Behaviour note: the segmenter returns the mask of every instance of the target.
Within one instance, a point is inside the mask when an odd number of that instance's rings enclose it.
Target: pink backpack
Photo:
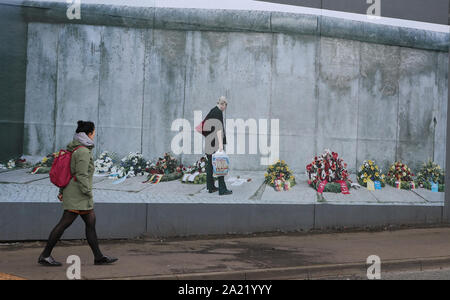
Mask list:
[[[69,183],[72,177],[75,177],[71,173],[71,157],[73,152],[80,148],[85,146],[77,146],[72,152],[65,150],[60,150],[57,156],[54,160],[49,174],[50,176],[50,181],[58,187],[62,188],[66,187]]]

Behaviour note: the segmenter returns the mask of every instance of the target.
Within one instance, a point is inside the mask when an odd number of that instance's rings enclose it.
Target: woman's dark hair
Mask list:
[[[83,133],[89,134],[93,132],[95,128],[95,126],[93,122],[89,121],[81,121],[81,120],[77,122],[78,126],[76,130],[76,133],[85,132]]]

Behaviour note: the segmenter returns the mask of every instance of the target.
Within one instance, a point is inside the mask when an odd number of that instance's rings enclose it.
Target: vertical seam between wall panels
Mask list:
[[[186,89],[187,83],[186,85],[187,76],[187,72],[188,66],[190,59],[190,55],[188,54],[192,51],[190,51],[190,47],[188,44],[188,37],[195,33],[192,31],[185,31],[185,43],[184,70],[184,74],[183,101],[183,109],[182,107],[183,114],[183,118],[185,121],[185,115],[186,93]],[[179,155],[181,156],[180,161],[184,164],[183,158],[184,154],[183,152]],[[192,143],[191,146],[192,148]]]
[[[146,73],[146,68],[148,49],[148,35],[149,29],[145,29],[140,33],[143,35],[144,39],[144,47],[143,68],[143,78],[142,97],[141,118],[141,145],[140,149],[142,155],[143,153],[143,142],[144,122],[144,115],[145,99]],[[152,39],[153,37],[153,31],[152,33]]]
[[[402,69],[401,71],[402,57],[402,47],[399,47],[399,67],[398,86],[397,109],[397,118],[396,137],[395,156],[394,161],[397,161],[398,159],[398,155],[399,137],[399,133],[400,127],[399,129],[400,115],[400,87],[401,75]]]
[[[320,70],[320,65],[321,43],[321,30],[320,23],[321,19],[317,16],[317,30],[316,39],[315,44],[316,42],[315,59],[315,96],[316,100],[315,115],[315,131],[314,148],[314,152],[313,157],[318,151],[318,138],[319,134],[318,130],[319,130],[318,126],[319,108],[319,92]]]
[[[53,151],[56,151],[56,133],[58,105],[58,80],[59,60],[59,46],[60,42],[61,32],[65,27],[65,25],[63,25],[59,28],[56,43],[56,64],[55,83],[55,87],[54,108],[54,120],[53,133],[54,137],[53,142]]]
[[[273,119],[272,118],[272,107],[273,87],[273,82],[274,62],[274,41],[275,35],[273,32],[271,35],[271,49],[270,68],[270,82],[269,101],[269,120]]]
[[[357,175],[358,171],[358,154],[359,134],[359,116],[360,96],[360,90],[362,62],[362,42],[358,42],[359,44],[359,58],[358,77],[358,81],[357,94],[358,92],[357,101],[357,112],[356,121],[357,119],[356,129],[357,133],[356,134],[356,143],[355,164],[355,172]]]
[[[103,62],[104,54],[104,47],[103,43],[104,33],[105,26],[102,26],[100,30],[100,41],[99,48],[100,52],[99,57],[98,81],[98,89],[97,110],[97,123],[99,127],[100,125],[100,111],[101,91],[101,79]],[[99,149],[97,146],[95,151],[97,155],[98,153]],[[95,50],[94,53],[95,55]]]

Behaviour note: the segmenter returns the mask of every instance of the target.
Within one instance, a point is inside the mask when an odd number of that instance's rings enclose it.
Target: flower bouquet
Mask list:
[[[391,165],[386,177],[386,182],[390,185],[396,188],[409,190],[415,188],[415,184],[413,180],[413,174],[410,169],[407,165],[400,162],[396,162]]]
[[[367,184],[369,180],[374,181],[378,181],[380,182],[382,187],[385,187],[385,176],[381,171],[374,161],[370,160],[368,160],[363,162],[361,166],[360,170],[357,174],[357,178],[358,182],[361,186],[367,187]]]
[[[58,153],[59,152],[54,152],[56,153],[51,153],[46,156],[42,158],[42,160],[37,163],[33,166],[31,170],[31,174],[40,174],[49,173],[54,160],[57,157]]]
[[[101,155],[95,160],[94,164],[95,168],[95,173],[98,174],[102,174],[111,173],[112,169],[114,165],[117,161],[117,157],[115,153],[107,152],[109,151],[105,151],[101,153]]]
[[[8,161],[7,166],[8,169],[21,168],[27,168],[31,167],[31,165],[25,158],[21,157],[20,158],[12,159]]]
[[[183,175],[181,179],[182,184],[183,183],[200,184],[205,184],[206,182],[206,175],[207,157],[203,155],[194,165],[182,168]]]
[[[309,177],[308,184],[320,193],[325,192],[343,193],[348,194],[348,190],[352,184],[347,170],[346,171],[347,165],[343,160],[344,159],[338,157],[338,153],[332,152],[328,149],[326,149],[323,154],[314,157],[313,161],[306,166],[306,171]]]
[[[275,188],[276,191],[280,191],[284,190],[287,191],[291,188],[296,184],[294,175],[292,171],[285,162],[284,160],[278,160],[276,163],[269,166],[265,174],[265,183]]]
[[[164,153],[164,156],[159,158],[156,162],[149,164],[146,169],[146,172],[149,173],[148,180],[150,180],[155,174],[163,175],[159,181],[169,181],[176,180],[182,177],[183,174],[182,171],[183,166],[179,164],[178,160],[169,153]]]
[[[133,177],[136,176],[142,176],[146,174],[147,161],[143,157],[142,153],[131,153],[120,161],[120,165],[116,166],[112,166],[111,173],[117,174],[119,179],[125,176]]]
[[[418,186],[431,190],[432,183],[438,183],[438,192],[444,192],[445,185],[445,176],[444,172],[439,165],[435,163],[430,159],[428,162],[423,164],[421,168],[417,174],[416,183],[417,181]]]

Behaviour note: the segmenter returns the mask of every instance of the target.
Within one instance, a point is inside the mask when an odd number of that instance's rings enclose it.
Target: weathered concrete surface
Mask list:
[[[52,229],[58,222],[62,215],[61,205],[58,203],[2,203],[0,213],[0,240],[46,240]],[[122,203],[118,204],[111,203],[109,204],[96,204],[96,226],[98,237],[107,239],[112,238],[136,237],[145,232],[146,220],[146,205],[137,203],[131,204]],[[64,234],[64,239],[76,239],[83,238],[84,234],[84,225],[80,217]]]
[[[148,33],[146,41],[147,53],[145,60],[145,69],[143,103],[142,151],[144,155],[149,158],[156,158],[163,155],[164,152],[170,151],[172,138],[171,125],[173,121],[179,118],[183,118],[184,92],[185,88],[186,56],[186,32],[182,31],[166,31],[154,30]]]
[[[231,31],[279,33],[321,35],[332,37],[408,47],[413,47],[434,50],[448,51],[450,36],[449,32],[435,32],[419,29],[407,29],[397,26],[391,26],[367,22],[355,21],[326,16],[320,14],[312,15],[281,12],[216,9],[203,9],[156,7],[151,3],[142,3],[142,7],[119,5],[113,5],[81,3],[83,18],[79,20],[74,19],[70,22],[94,25],[102,25],[179,30]],[[67,22],[66,13],[67,7],[65,2],[33,1],[23,1],[26,19],[31,22],[40,22],[63,23]]]
[[[323,204],[315,206],[315,228],[319,229],[322,228],[345,227],[349,228],[354,227],[360,227],[383,226],[387,224],[405,224],[406,221],[409,224],[435,224],[441,222],[442,207],[424,206],[403,206],[361,205],[344,205]]]
[[[100,79],[99,72],[100,72],[101,32],[105,29],[101,27],[92,27],[84,25],[65,24],[61,31],[59,39],[58,56],[57,87],[56,106],[55,110],[56,116],[55,149],[65,148],[67,144],[71,141],[77,125],[77,120],[90,120],[98,125],[99,113],[98,107],[99,99],[99,83]],[[97,147],[94,151],[98,151]],[[32,106],[32,103],[27,102]]]
[[[409,166],[414,168],[420,167],[423,162],[428,160],[434,154],[433,150],[435,137],[434,120],[436,118],[438,102],[437,69],[437,53],[424,51],[415,49],[402,48],[400,54],[401,58],[399,87],[400,91],[399,100],[399,114],[397,158],[407,162]],[[422,105],[415,105],[412,103],[420,103],[421,101]]]
[[[97,149],[119,153],[125,153],[141,151],[143,98],[144,74],[144,65],[146,30],[117,27],[105,27],[102,36],[99,91],[98,102]]]
[[[56,104],[57,86],[57,68],[59,35],[62,27],[62,25],[40,24],[30,25],[28,32],[28,53],[29,57],[37,57],[40,59],[29,59],[27,66],[26,100],[34,105],[25,105],[25,131],[24,146],[29,155],[41,155],[44,153],[52,153],[55,149],[55,121],[57,112],[55,108]]]
[[[200,235],[211,234],[236,233],[245,233],[271,231],[286,230],[303,230],[309,228],[313,225],[314,209],[314,205],[267,205],[263,204],[257,205],[244,205],[227,203],[223,204],[155,204],[148,207],[148,220],[147,231],[152,235],[159,236],[190,235],[193,231]]]
[[[273,38],[273,48],[270,111],[270,119],[280,119],[280,157],[287,162],[290,167],[298,172],[303,171],[307,162],[317,153],[316,144],[316,113],[319,107],[316,95],[316,64],[321,60],[315,56],[318,46],[316,37],[307,36],[276,34]]]
[[[357,113],[358,101],[358,93],[360,62],[360,42],[325,38],[320,39],[320,54],[318,92],[318,107],[316,121],[318,123],[317,138],[317,148],[320,154],[325,149],[331,149],[339,154],[347,162],[349,170],[356,170],[356,149],[358,133],[358,127],[357,118],[352,117]]]
[[[203,149],[193,144],[201,138],[194,130],[194,111],[201,111],[203,118],[215,104],[219,96],[225,95],[230,103],[224,118],[249,120],[280,119],[279,154],[296,172],[302,171],[314,155],[328,148],[339,153],[347,163],[350,171],[355,172],[364,159],[374,159],[384,171],[394,160],[401,160],[414,169],[431,157],[443,167],[446,136],[446,98],[448,73],[446,52],[433,51],[365,42],[363,38],[349,39],[339,38],[344,30],[351,32],[360,30],[352,27],[337,27],[335,37],[330,37],[279,31],[275,33],[257,32],[247,27],[246,32],[199,30],[194,11],[176,13],[162,25],[175,30],[135,27],[94,26],[71,24],[66,25],[30,23],[30,45],[39,45],[39,37],[48,42],[48,49],[36,48],[36,56],[29,56],[30,94],[36,90],[31,81],[40,75],[39,61],[49,60],[45,67],[57,66],[57,83],[48,82],[49,87],[36,93],[43,102],[55,99],[51,87],[57,85],[55,109],[43,119],[55,117],[55,127],[36,131],[34,123],[39,114],[26,114],[25,153],[44,155],[65,145],[71,140],[77,119],[90,119],[98,123],[97,151],[116,151],[121,157],[132,151],[141,151],[147,159],[155,158],[170,150],[172,140],[178,132],[170,130],[175,119],[184,118],[189,122],[190,141],[186,140],[190,154],[184,153],[179,157],[184,164],[195,163]],[[262,134],[258,137],[248,132],[234,132],[231,127],[227,132],[229,145],[226,149],[231,155],[232,165],[235,170],[264,170],[260,145],[268,135]],[[55,37],[46,30],[49,25],[55,33],[62,26],[58,40],[57,60],[50,55],[55,49]],[[237,142],[241,136],[245,141],[245,155],[237,153]],[[181,30],[179,20],[189,19],[193,26]],[[255,139],[257,144],[256,155],[250,152],[249,141]],[[373,38],[382,32],[372,27],[366,29]],[[33,111],[34,104],[32,96],[26,102],[27,111]],[[313,23],[299,17],[298,22]],[[56,140],[52,142],[52,129],[56,134]],[[287,26],[294,21],[289,15]],[[47,146],[38,151],[42,142]]]
[[[378,166],[385,170],[387,170],[395,156],[396,151],[398,108],[398,96],[399,90],[398,86],[400,57],[400,48],[391,46],[377,45],[361,43],[361,62],[360,71],[358,112],[357,116],[358,122],[358,127],[357,154],[356,165],[360,166],[364,160],[370,159],[375,160]]]

